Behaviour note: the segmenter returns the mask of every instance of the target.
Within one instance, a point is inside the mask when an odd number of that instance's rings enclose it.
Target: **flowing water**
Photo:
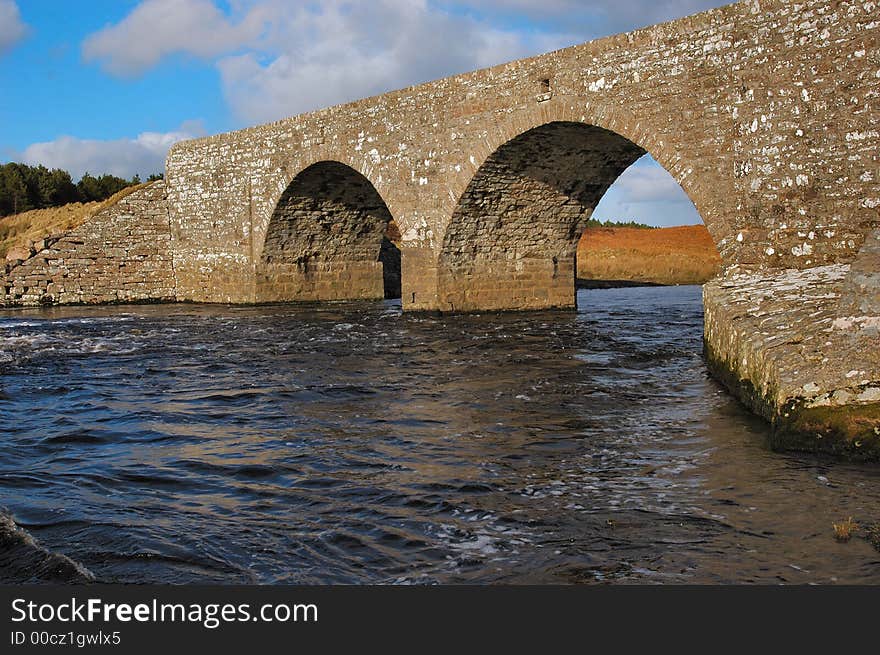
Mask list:
[[[880,583],[880,555],[864,537],[838,544],[830,524],[852,515],[860,523],[880,520],[880,467],[836,463],[816,456],[773,453],[766,448],[767,429],[710,379],[701,356],[702,318],[699,286],[580,291],[580,311],[443,317],[402,314],[398,303],[370,303],[245,307],[182,305],[47,309],[0,312],[0,505],[19,527],[0,540],[0,580],[33,579],[37,574],[21,548],[68,557],[100,580],[120,582],[335,583],[807,582]]]

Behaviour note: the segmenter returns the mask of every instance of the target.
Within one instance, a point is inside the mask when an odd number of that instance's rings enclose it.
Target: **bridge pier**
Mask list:
[[[550,120],[542,125],[525,130],[500,144],[481,163],[458,198],[445,231],[439,258],[438,309],[444,312],[556,309],[575,309],[576,247],[586,224],[605,192],[624,171],[645,154],[645,149],[612,130],[569,120]]]
[[[282,263],[262,264],[257,267],[255,303],[283,302],[302,302],[348,300],[369,300],[382,299],[384,295],[383,264],[378,261],[333,261],[310,264]]]
[[[437,257],[433,248],[412,246],[404,242],[401,248],[401,300],[404,311],[439,311],[438,298],[438,276]]]
[[[454,313],[460,312],[553,309],[576,309],[575,268],[575,256],[562,257],[509,259],[505,258],[480,259],[465,266],[451,267],[443,266],[438,279],[439,289],[437,309],[442,312]]]

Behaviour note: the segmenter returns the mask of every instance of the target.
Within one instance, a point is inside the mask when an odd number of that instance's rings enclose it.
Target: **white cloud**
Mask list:
[[[249,12],[241,21],[234,23],[209,0],[144,0],[120,23],[108,26],[90,36],[84,41],[82,50],[85,61],[99,61],[105,70],[117,76],[131,76],[140,74],[153,67],[165,56],[182,53],[209,60],[255,41],[262,31],[261,12]]]
[[[625,193],[631,203],[656,202],[676,202],[687,198],[680,186],[664,168],[649,156],[642,159],[625,171],[616,182],[620,190]]]
[[[170,55],[183,54],[211,61],[218,68],[226,102],[243,124],[259,123],[534,54],[666,20],[725,4],[724,0],[541,0],[374,0],[368,3],[345,0],[229,0],[227,13],[210,0],[143,0],[125,19],[90,36],[83,45],[84,58],[98,62],[111,74],[122,76],[139,75]],[[688,198],[667,172],[647,157],[624,174],[599,205],[596,215],[659,224],[695,223],[700,220]],[[101,152],[104,169],[112,165],[111,149],[129,172],[137,160],[159,162],[158,150],[145,146],[139,139],[119,142],[86,142],[41,144],[59,160],[74,161],[76,152],[95,151],[88,157],[82,156],[93,170]]]
[[[231,15],[225,14],[208,0],[144,0],[125,19],[88,37],[82,48],[86,61],[98,61],[111,75],[128,76],[142,73],[167,56],[181,53],[216,61],[227,101],[237,116],[246,123],[263,122],[490,65],[574,43],[578,38],[552,32],[537,33],[499,29],[467,17],[439,9],[424,0],[376,0],[370,3],[329,0],[320,3],[279,0],[240,0],[232,3]]]
[[[21,40],[26,34],[28,29],[26,24],[22,21],[18,6],[14,0],[0,0],[0,54],[9,49]]]
[[[592,214],[598,220],[633,220],[651,225],[670,226],[702,223],[702,219],[690,199],[681,187],[667,171],[649,156],[645,156],[624,172],[610,188]]]
[[[145,132],[132,139],[102,140],[81,139],[69,136],[62,136],[50,142],[32,144],[21,153],[20,161],[32,165],[43,165],[49,168],[59,168],[69,171],[76,181],[86,172],[96,175],[106,173],[128,178],[136,174],[145,177],[151,174],[164,172],[164,163],[169,147],[179,141],[202,135],[203,130],[198,122],[187,122],[175,131],[165,133]]]
[[[82,46],[85,60],[99,62],[106,71],[121,77],[141,74],[169,55],[184,54],[216,62],[227,103],[243,123],[265,122],[580,42],[602,35],[665,20],[723,4],[723,0],[594,0],[590,2],[576,0],[464,0],[375,0],[370,3],[332,0],[317,3],[304,0],[231,0],[229,12],[224,12],[211,0],[143,0],[125,19],[88,37]]]
[[[264,45],[267,51],[275,53],[264,60],[252,53],[224,58],[218,64],[227,101],[239,117],[248,122],[264,122],[501,62],[561,45],[562,36],[554,35],[530,36],[494,29],[465,17],[452,15],[432,9],[426,2],[415,0],[378,0],[374,3],[350,5],[335,1],[322,3],[320,9],[309,7],[288,8],[286,18],[274,23]]]

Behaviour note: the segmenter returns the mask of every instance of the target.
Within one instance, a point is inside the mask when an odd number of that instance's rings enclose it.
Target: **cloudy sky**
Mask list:
[[[81,3],[51,0],[0,0],[0,161],[16,161],[65,168],[77,177],[86,171],[127,176],[161,172],[168,147],[177,140],[226,131],[586,41],[726,4],[721,0],[90,0]],[[684,193],[663,169],[647,156],[623,175],[604,198],[595,216],[663,225],[696,223],[700,220]]]

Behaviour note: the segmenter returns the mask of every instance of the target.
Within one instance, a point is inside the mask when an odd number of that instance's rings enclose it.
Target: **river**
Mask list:
[[[766,446],[768,429],[709,377],[703,358],[700,287],[649,287],[579,291],[580,311],[456,316],[403,315],[397,302],[243,307],[180,305],[51,308],[0,312],[0,507],[47,551],[67,556],[103,581],[175,583],[735,583],[880,583],[880,553],[863,537],[837,543],[830,524],[850,516],[863,523],[880,520],[880,467],[839,463],[817,456],[773,453]],[[35,576],[24,559],[0,556],[0,580],[23,581]]]

